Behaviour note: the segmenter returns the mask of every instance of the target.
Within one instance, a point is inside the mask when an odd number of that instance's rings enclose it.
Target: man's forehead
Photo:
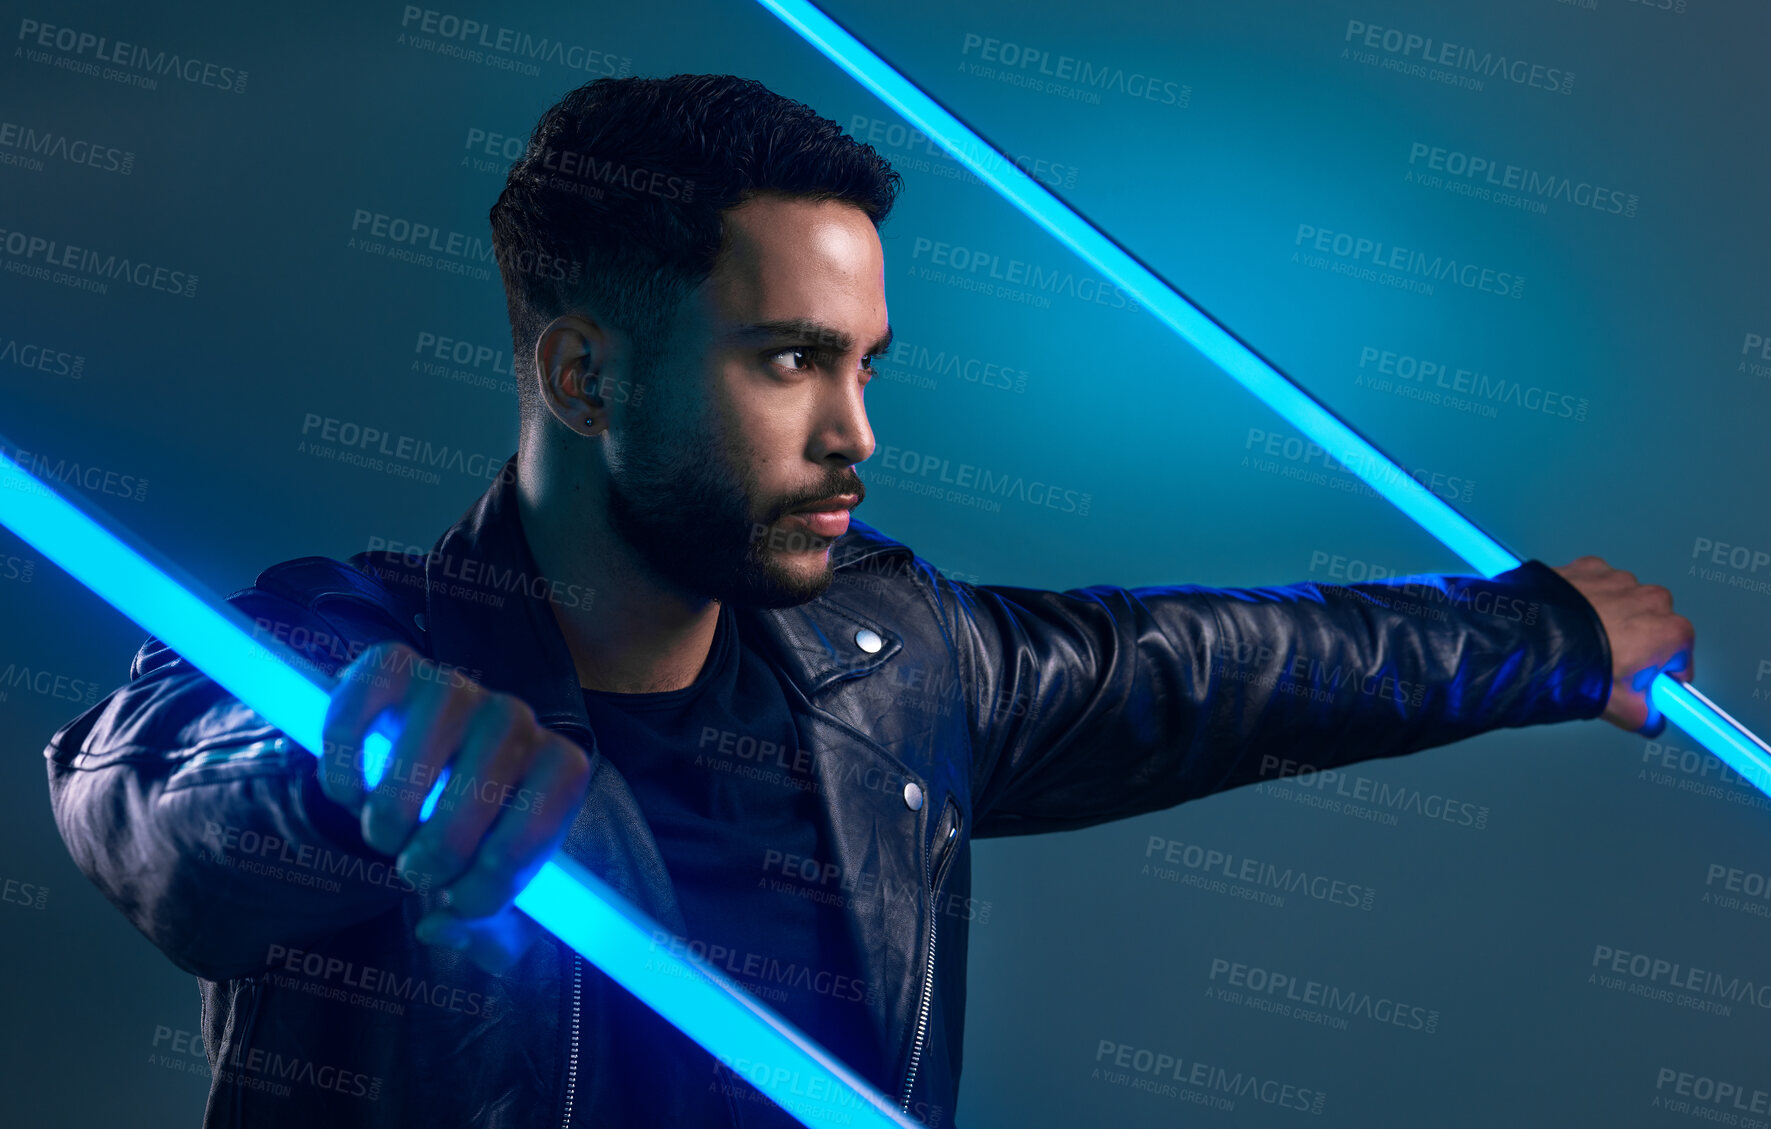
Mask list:
[[[811,273],[833,280],[851,278],[858,282],[883,271],[883,250],[875,227],[857,206],[836,201],[813,201],[767,197],[755,199],[725,212],[723,245],[714,272],[739,280],[766,276],[779,283]]]
[[[886,331],[882,248],[872,223],[858,207],[834,202],[754,200],[728,212],[726,242],[714,270],[701,290],[705,313],[715,336],[736,339],[795,338],[844,349]]]

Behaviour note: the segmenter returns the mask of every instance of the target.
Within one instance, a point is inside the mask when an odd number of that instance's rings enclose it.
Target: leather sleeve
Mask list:
[[[114,905],[180,968],[211,981],[262,971],[271,943],[295,947],[381,913],[427,884],[422,876],[401,872],[362,841],[355,818],[320,793],[316,759],[152,636],[132,662],[129,682],[54,733],[45,752],[55,823],[75,862]],[[228,598],[251,619],[281,636],[327,673],[336,673],[364,646],[365,623],[342,625],[293,600],[254,587]]]
[[[960,584],[940,577],[961,662],[973,739],[974,835],[1009,835],[1075,828],[1149,812],[1245,784],[1438,746],[1498,728],[1598,717],[1610,693],[1612,655],[1597,613],[1576,588],[1539,560],[1494,577],[1423,575],[1349,585],[1308,583],[1257,588],[1099,586],[1062,592]]]

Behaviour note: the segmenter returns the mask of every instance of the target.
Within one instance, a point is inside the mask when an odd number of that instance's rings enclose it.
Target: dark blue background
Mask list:
[[[359,209],[483,238],[508,160],[484,153],[486,134],[520,138],[563,92],[602,73],[732,72],[753,77],[876,141],[908,189],[884,233],[891,318],[901,343],[868,396],[878,443],[862,517],[964,580],[1058,588],[1105,582],[1249,585],[1464,569],[1447,551],[1341,472],[1284,456],[1288,427],[1143,314],[1022,286],[1035,305],[928,278],[940,243],[1084,283],[1093,273],[946,158],[904,139],[889,112],[759,7],[736,0],[482,5],[438,10],[594,48],[609,66],[497,69],[403,43],[402,4],[252,5],[6,4],[0,121],[133,154],[128,173],[0,149],[0,226],[197,275],[192,298],[116,282],[103,294],[0,272],[0,430],[27,451],[99,471],[86,495],[221,593],[277,560],[393,542],[428,546],[486,485],[469,472],[419,482],[313,457],[301,448],[310,415],[379,428],[500,461],[516,444],[504,302],[494,269],[478,280],[368,254],[350,244]],[[1461,509],[1518,551],[1559,565],[1588,552],[1670,588],[1699,631],[1699,685],[1750,725],[1771,728],[1771,572],[1761,425],[1771,404],[1771,360],[1744,354],[1749,335],[1768,336],[1765,7],[1714,0],[1639,2],[1079,4],[901,0],[832,5],[831,13],[1046,180],[1408,466],[1458,482]],[[1746,1001],[1713,1015],[1606,988],[1590,979],[1598,945],[1768,982],[1766,902],[1716,903],[1712,866],[1771,874],[1769,804],[1722,774],[1674,729],[1655,744],[1597,722],[1506,733],[1355,770],[1368,782],[1487,809],[1482,829],[1391,808],[1392,824],[1302,805],[1295,784],[1266,785],[1092,831],[978,846],[968,1034],[961,1125],[1684,1125],[1663,1069],[1771,1090],[1771,1010]],[[0,1070],[12,1124],[194,1125],[207,1079],[167,1065],[164,1030],[198,1031],[196,991],[73,869],[49,816],[40,750],[52,730],[123,680],[143,633],[0,531],[0,680],[60,676],[0,686],[0,977],[10,1032]],[[1354,1017],[1342,1031],[1212,999],[1214,958],[1270,969],[1436,1010],[1432,1034]],[[1144,874],[1152,835],[1319,873],[1377,891],[1368,910],[1287,894],[1277,907]],[[1410,293],[1294,261],[1300,224],[1418,249],[1523,277],[1517,299],[1443,283]],[[1567,94],[1493,78],[1463,89],[1346,56],[1349,20],[1416,33],[1573,73]],[[57,66],[18,35],[33,19],[245,70],[242,93],[166,78],[148,90]],[[1319,1115],[1241,1096],[1228,1111],[1103,1078],[1103,1040],[1327,1093]],[[1489,158],[1634,197],[1632,216],[1550,199],[1540,209],[1469,198],[1410,179],[1415,144]],[[927,458],[1089,495],[1087,516],[1008,499],[918,492]],[[1374,386],[1366,348],[1484,373],[1491,393],[1438,403]],[[1005,63],[1003,43],[1150,81],[1048,92]],[[421,333],[489,346],[498,363],[423,367]],[[1537,411],[1492,390],[1503,379],[1559,407]],[[23,345],[66,356],[45,370],[18,363]],[[1715,563],[1714,544],[1747,547],[1744,568]]]

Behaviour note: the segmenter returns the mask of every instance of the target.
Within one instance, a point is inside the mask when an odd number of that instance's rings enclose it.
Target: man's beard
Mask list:
[[[782,608],[802,604],[823,594],[834,578],[829,564],[809,575],[781,567],[771,554],[784,542],[800,548],[825,541],[808,535],[767,537],[774,521],[792,508],[841,493],[863,494],[864,488],[851,467],[830,478],[813,494],[780,500],[755,519],[750,506],[761,492],[754,473],[733,471],[734,454],[719,434],[673,435],[656,433],[641,422],[631,436],[621,464],[609,477],[609,511],[613,528],[654,570],[685,590],[738,607]]]

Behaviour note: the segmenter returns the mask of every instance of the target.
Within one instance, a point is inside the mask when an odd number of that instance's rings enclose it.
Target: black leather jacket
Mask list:
[[[878,1040],[875,1057],[851,1065],[928,1126],[951,1125],[961,1064],[973,838],[1074,829],[1144,813],[1287,772],[1409,753],[1494,729],[1598,716],[1609,693],[1611,654],[1595,610],[1566,580],[1537,560],[1497,577],[1235,589],[1099,586],[1062,592],[957,583],[867,525],[856,521],[832,549],[836,580],[822,598],[788,610],[739,610],[739,628],[782,672],[802,748],[810,750],[839,871],[825,887],[841,894],[867,989],[864,1006]],[[107,897],[178,966],[200,978],[203,1033],[214,1073],[205,1126],[470,1126],[478,1129],[741,1124],[763,1098],[587,963],[549,937],[500,978],[480,971],[453,950],[416,944],[411,929],[437,893],[363,844],[354,821],[318,793],[312,758],[153,638],[134,659],[128,683],[55,733],[46,751],[55,818],[75,861]],[[512,466],[425,556],[304,557],[271,567],[230,603],[331,672],[376,640],[398,639],[487,686],[525,698],[543,724],[578,741],[593,757],[591,788],[564,846],[677,936],[687,932],[654,839],[624,780],[595,750],[572,661],[547,601],[591,598],[538,577],[517,517]]]

